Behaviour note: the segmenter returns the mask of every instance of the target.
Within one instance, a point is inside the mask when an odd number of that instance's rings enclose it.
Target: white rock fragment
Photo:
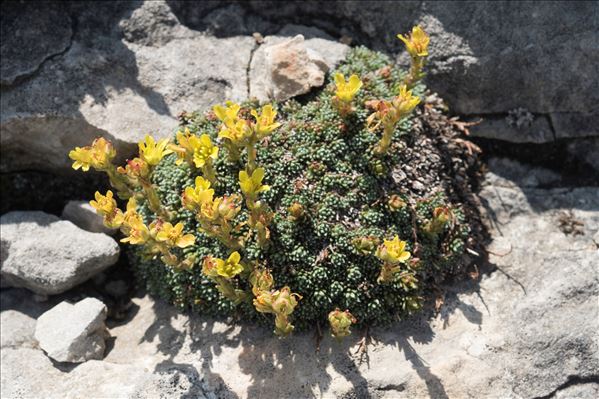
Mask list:
[[[64,301],[40,316],[37,321],[34,335],[39,344],[40,348],[44,350],[49,357],[59,362],[79,363],[92,359],[99,360],[103,358],[105,347],[105,339],[108,334],[104,322],[106,318],[107,308],[102,302],[94,298],[87,298],[75,304]]]
[[[349,46],[319,38],[304,40],[304,36],[300,34],[292,38],[269,36],[264,39],[264,43],[255,52],[250,67],[250,97],[254,97],[263,103],[272,100],[283,101],[298,95],[308,93],[312,88],[322,86],[324,82],[325,74],[337,63],[344,58]]]

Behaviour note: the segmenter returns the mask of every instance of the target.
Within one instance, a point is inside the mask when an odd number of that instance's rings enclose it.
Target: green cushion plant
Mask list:
[[[133,248],[131,262],[138,278],[149,290],[179,306],[214,316],[234,316],[259,322],[274,322],[276,335],[285,336],[296,328],[306,329],[328,321],[333,335],[339,338],[348,335],[352,324],[370,325],[385,324],[420,309],[430,287],[431,276],[441,276],[456,268],[463,256],[470,228],[459,203],[452,203],[442,190],[420,199],[411,189],[412,182],[395,178],[396,171],[403,169],[402,153],[414,140],[415,109],[422,103],[425,88],[421,83],[429,38],[418,26],[409,37],[402,36],[413,63],[408,73],[395,68],[387,56],[361,47],[352,49],[343,63],[331,74],[323,90],[310,98],[262,106],[250,100],[240,105],[229,102],[204,113],[186,113],[181,116],[181,127],[173,139],[156,141],[148,136],[139,146],[140,154],[122,167],[112,165],[115,153],[110,143],[100,137],[90,147],[77,148],[70,153],[75,169],[106,171],[119,198],[128,201],[125,210],[119,209],[112,190],[91,202],[110,227],[119,227]]]

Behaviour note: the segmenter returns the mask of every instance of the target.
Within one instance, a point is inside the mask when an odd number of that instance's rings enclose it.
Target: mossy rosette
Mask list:
[[[409,186],[410,181],[394,182],[390,172],[401,165],[401,151],[411,142],[413,117],[405,119],[397,126],[390,151],[384,155],[375,155],[373,150],[380,138],[380,132],[370,132],[366,127],[366,119],[373,112],[366,106],[369,100],[390,99],[397,94],[405,72],[397,69],[386,55],[360,47],[351,50],[343,63],[330,74],[323,90],[304,98],[275,105],[279,112],[276,120],[283,124],[258,145],[257,164],[266,169],[265,182],[272,188],[259,196],[276,213],[272,222],[270,246],[262,250],[252,238],[241,251],[245,263],[256,261],[271,270],[277,289],[287,285],[302,297],[291,319],[298,330],[326,324],[328,313],[337,308],[350,310],[361,326],[387,324],[419,309],[430,291],[430,284],[455,268],[462,257],[469,229],[459,205],[448,203],[444,193],[436,193],[428,198],[401,197],[407,205],[394,210],[388,203],[389,197],[401,191],[402,184]],[[258,313],[250,301],[235,305],[219,293],[212,282],[201,272],[201,262],[208,255],[226,258],[231,252],[217,240],[201,233],[193,213],[181,207],[181,194],[202,172],[187,165],[175,165],[176,156],[172,154],[163,159],[154,172],[153,179],[162,201],[175,215],[174,222],[183,221],[187,231],[196,235],[196,244],[181,251],[196,254],[196,266],[190,270],[175,270],[159,261],[144,259],[139,248],[131,248],[132,261],[137,278],[150,292],[164,298],[182,309],[188,308],[206,315],[260,321],[273,325],[270,316]],[[408,250],[414,252],[415,236],[418,246],[417,286],[407,286],[398,278],[389,283],[376,282],[383,264],[374,254],[364,255],[354,248],[352,239],[367,236],[390,239],[396,235],[408,243]],[[337,70],[345,75],[357,74],[364,83],[353,102],[355,111],[343,119],[332,104],[335,89],[332,77]],[[214,163],[218,182],[214,188],[217,196],[239,193],[238,173],[244,167],[245,157],[234,163],[228,161],[225,148]],[[208,133],[216,143],[220,123],[211,112],[182,114],[181,125],[197,135]],[[427,234],[423,228],[432,219],[434,208],[446,206],[451,209],[455,222],[438,234]],[[300,203],[305,213],[298,221],[290,216],[288,207]],[[249,102],[242,105],[241,114],[249,118],[249,111],[259,105]],[[252,292],[248,280],[238,279],[239,288]],[[141,212],[149,222],[155,217],[143,206]],[[242,207],[238,222],[248,219],[247,208]],[[419,85],[413,88],[416,95],[423,96],[425,86]]]

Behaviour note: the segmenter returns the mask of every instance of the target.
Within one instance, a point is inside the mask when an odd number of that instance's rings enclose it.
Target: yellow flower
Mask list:
[[[428,56],[428,46],[430,41],[430,37],[424,32],[421,27],[417,25],[418,26],[413,27],[412,30],[411,35],[407,36],[407,37],[400,34],[396,36],[405,43],[407,50],[412,57],[424,57]]]
[[[263,107],[262,108],[260,116],[255,109],[250,112],[255,117],[256,121],[254,129],[259,139],[260,138],[265,137],[281,125],[280,123],[274,122],[277,112],[273,110],[272,105],[268,104]]]
[[[143,222],[140,217],[132,217],[128,219],[127,224],[128,236],[120,240],[122,242],[127,243],[127,242],[133,245],[141,245],[146,243],[150,238],[150,232],[147,226]]]
[[[347,310],[343,312],[337,309],[329,313],[328,318],[332,334],[336,338],[342,338],[351,334],[350,328],[352,324],[356,323],[357,321],[353,315]]]
[[[114,213],[118,209],[116,202],[113,197],[113,192],[109,189],[104,197],[100,192],[96,191],[95,196],[95,200],[90,201],[90,205],[95,208],[98,213],[104,216],[110,215]]]
[[[230,220],[234,218],[238,213],[240,211],[240,207],[238,205],[240,197],[235,194],[230,196],[224,196],[221,198],[217,198],[214,202],[215,209],[217,213],[222,219],[226,220]]]
[[[380,124],[384,121],[388,121],[391,119],[394,112],[393,106],[391,102],[383,100],[377,100],[373,102],[373,107],[375,112],[368,116],[367,121],[367,128],[369,131],[373,131],[377,129]]]
[[[338,99],[344,102],[351,102],[356,94],[362,86],[362,82],[358,76],[354,74],[350,76],[349,81],[346,82],[344,75],[338,72],[334,75],[334,79],[337,89],[335,94]]]
[[[195,236],[192,234],[183,234],[184,225],[180,222],[174,226],[168,222],[164,222],[159,230],[156,235],[156,240],[162,242],[166,242],[168,246],[183,248],[187,247],[191,245],[195,242]]]
[[[150,165],[153,166],[157,165],[164,156],[173,152],[171,151],[173,150],[167,149],[168,139],[163,139],[155,142],[154,138],[147,134],[144,141],[140,141],[138,145],[139,149],[140,157]]]
[[[264,168],[259,168],[255,169],[250,177],[247,172],[243,170],[239,172],[239,181],[242,192],[249,198],[254,198],[259,193],[267,191],[271,188],[267,185],[262,185],[262,181],[265,173]]]
[[[217,105],[213,106],[213,110],[218,119],[224,122],[228,120],[236,120],[238,117],[238,113],[240,109],[240,105],[230,101],[226,101],[226,107],[221,105]]]
[[[141,215],[137,211],[137,202],[134,197],[130,197],[127,204],[126,210],[123,216],[123,224],[127,227],[134,224],[138,222],[143,222]]]
[[[252,133],[251,129],[247,121],[242,119],[238,119],[236,120],[229,120],[224,123],[219,132],[218,136],[221,138],[225,138],[229,140],[233,143],[237,145],[242,145],[244,140],[250,137]]]
[[[393,240],[384,240],[383,244],[378,248],[376,252],[376,256],[383,261],[393,265],[398,263],[407,261],[411,256],[410,252],[405,251],[406,243],[407,242],[399,240],[398,236],[396,235]]]
[[[287,336],[294,330],[294,326],[290,323],[287,315],[280,313],[281,314],[276,314],[275,319],[275,329],[274,333],[278,336],[283,337]]]
[[[210,188],[211,184],[209,181],[200,176],[195,178],[195,187],[186,187],[184,193],[182,197],[182,202],[185,208],[192,210],[198,209],[205,203],[211,203],[214,195],[214,190]]]
[[[171,150],[177,155],[176,165],[180,165],[184,161],[188,159],[193,156],[193,148],[190,142],[192,136],[188,128],[186,127],[183,132],[177,130],[176,137],[178,145],[170,143],[167,147]]]
[[[114,158],[116,156],[116,152],[110,141],[107,140],[101,137],[94,140],[91,147],[92,151],[92,157],[93,161],[92,166],[98,170],[102,170],[107,168],[111,166],[111,162]]]
[[[214,146],[211,140],[209,135],[204,134],[198,138],[197,136],[193,136],[190,138],[190,142],[193,149],[193,160],[196,167],[201,168],[207,163],[217,159],[219,150],[218,147]]]
[[[92,156],[90,147],[77,147],[69,152],[69,157],[74,161],[72,167],[74,170],[78,170],[80,167],[85,173],[89,170],[92,163]]]
[[[96,139],[95,139],[91,146],[82,147],[77,147],[73,150],[69,152],[69,156],[74,162],[72,166],[75,170],[80,168],[84,171],[88,171],[90,167],[92,167],[98,170],[105,170],[111,166],[111,162],[117,154],[110,142],[101,137]]]
[[[417,96],[413,96],[411,90],[408,90],[406,85],[401,85],[399,95],[392,100],[393,106],[398,114],[399,118],[400,119],[405,116],[409,115],[420,102],[420,100]]]
[[[218,275],[229,279],[234,277],[242,272],[244,269],[243,265],[240,263],[241,257],[239,253],[235,250],[229,257],[226,261],[221,259],[215,259],[216,263],[216,270]]]

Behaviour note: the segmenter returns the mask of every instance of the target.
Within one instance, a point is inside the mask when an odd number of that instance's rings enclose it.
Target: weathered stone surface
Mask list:
[[[573,398],[580,399],[594,399],[599,397],[599,382],[581,382],[577,382],[571,386],[565,388],[557,391],[554,397],[557,399],[569,399]]]
[[[599,111],[596,109],[588,113],[574,112],[555,112],[550,114],[552,126],[555,128],[555,134],[557,139],[565,138],[588,137],[595,137],[599,136]]]
[[[66,291],[112,265],[119,259],[119,246],[113,239],[104,234],[86,232],[68,221],[64,221],[55,216],[40,212],[17,212],[5,213],[0,219],[2,250],[2,260],[0,272],[3,282],[16,287],[24,287],[40,294],[56,294]]]
[[[309,92],[312,88],[321,86],[324,82],[325,73],[336,64],[344,58],[349,46],[319,38],[305,40],[303,35],[299,34],[291,38],[275,36],[268,36],[264,39],[264,43],[254,52],[249,72],[250,86],[250,97],[254,97],[263,102],[273,100],[282,101]]]
[[[44,350],[49,357],[59,362],[78,363],[93,359],[98,360],[103,358],[105,349],[105,340],[107,333],[105,323],[107,308],[102,302],[94,298],[87,298],[75,304],[64,301],[47,311],[38,318],[35,329],[35,337],[39,344],[40,348]]]
[[[96,360],[89,360],[66,373],[55,367],[50,359],[37,349],[22,348],[16,349],[8,348],[1,351],[1,364],[2,368],[0,389],[2,398],[24,398],[37,397],[60,398],[129,398],[136,390],[138,386],[153,376],[142,366],[136,366],[104,362]]]
[[[103,222],[103,217],[97,214],[96,210],[90,205],[88,201],[69,201],[65,206],[62,212],[62,218],[71,222],[80,228],[87,231],[98,233],[103,233],[111,235],[115,233],[118,229],[112,229],[105,226]]]
[[[33,332],[35,327],[35,319],[25,314],[15,310],[10,309],[0,312],[0,348],[11,347],[36,347],[37,345],[33,336]]]
[[[525,124],[518,126],[511,123],[508,118],[498,117],[485,117],[480,124],[470,127],[471,136],[503,140],[518,143],[543,143],[552,141],[555,139],[553,130],[548,118],[544,116],[536,116],[529,124]]]
[[[81,7],[76,3],[62,3],[61,7],[73,7],[72,14],[79,28],[68,50],[45,61],[31,77],[19,84],[2,87],[0,124],[2,153],[1,170],[44,169],[67,169],[70,163],[67,155],[70,148],[89,144],[95,137],[103,136],[113,141],[122,161],[135,151],[137,141],[150,132],[158,137],[169,137],[177,128],[176,116],[181,112],[207,108],[226,99],[239,100],[247,97],[247,70],[254,41],[251,37],[216,39],[179,25],[166,2],[151,2],[99,3],[89,7]],[[10,64],[24,56],[16,50],[4,63]],[[15,24],[27,17],[13,10]],[[43,12],[46,3],[38,5]]]
[[[49,4],[43,8],[31,3],[18,4],[19,10],[13,5],[3,2],[1,8],[1,30],[2,41],[0,47],[0,84],[5,85],[13,84],[16,80],[25,78],[35,73],[46,60],[62,53],[70,46],[73,33],[71,26],[71,19],[67,12],[55,4]]]

